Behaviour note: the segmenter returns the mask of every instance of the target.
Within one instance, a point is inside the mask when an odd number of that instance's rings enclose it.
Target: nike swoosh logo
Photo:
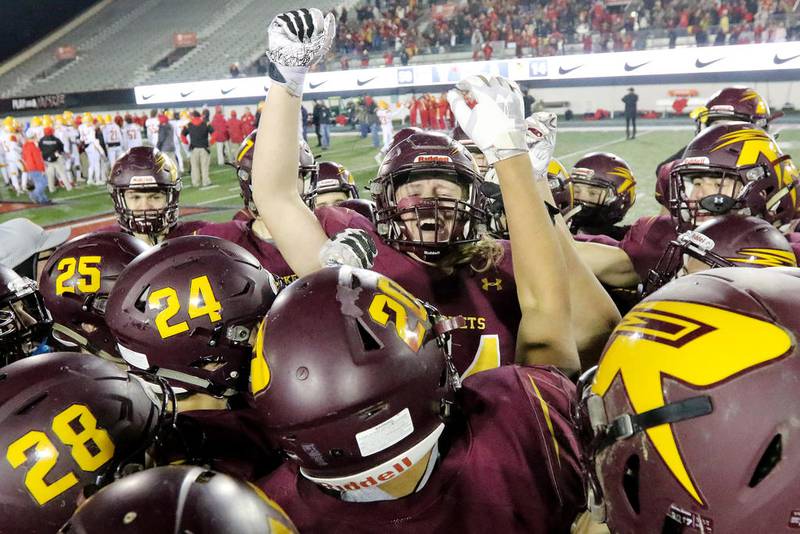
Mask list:
[[[180,92],[181,97],[185,98],[193,93],[193,90],[186,92]]]
[[[582,67],[584,65],[578,65],[578,66],[566,69],[562,67],[559,67],[559,74],[561,75],[565,75],[573,71]]]
[[[142,95],[142,100],[148,100],[154,96],[154,94],[151,94],[147,95]]]
[[[646,65],[650,63],[650,61],[646,61],[637,65],[630,65],[627,61],[625,64],[624,68],[626,72],[630,72],[638,69],[641,67]]]
[[[310,89],[314,90],[315,89],[321,86],[326,83],[327,83],[327,80],[325,80],[319,83],[310,83]]]
[[[357,84],[359,87],[367,84],[377,78],[375,77],[373,77],[366,80],[357,79]]]
[[[773,59],[774,64],[778,65],[786,63],[800,57],[800,55],[796,55],[786,58],[780,58],[776,53]]]
[[[723,58],[718,58],[711,61],[705,62],[701,61],[700,59],[696,59],[695,66],[700,69],[704,68],[712,64],[722,60]]]
[[[226,95],[233,91],[235,88],[236,87],[225,90],[226,89],[221,89],[221,93],[224,95]]]

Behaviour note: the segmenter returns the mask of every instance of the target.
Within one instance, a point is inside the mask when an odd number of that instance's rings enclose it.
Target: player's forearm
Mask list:
[[[537,187],[531,163],[527,153],[497,162],[496,168],[504,201],[513,255],[513,263],[520,307],[523,312],[523,325],[531,324],[564,325],[564,328],[521,328],[518,337],[519,357],[527,363],[555,363],[552,361],[540,361],[545,358],[558,361],[557,366],[569,369],[578,368],[577,359],[571,330],[565,326],[570,324],[570,310],[566,266],[557,234]]]
[[[318,254],[327,239],[317,219],[303,202],[297,191],[298,171],[299,136],[297,116],[300,112],[300,98],[292,96],[281,85],[273,84],[267,97],[262,113],[255,145],[252,174],[254,201],[259,212],[283,257],[297,275],[303,276],[320,269]]]
[[[602,283],[614,287],[634,287],[641,281],[628,255],[620,248],[599,243],[579,242],[573,240],[573,246],[582,260]]]

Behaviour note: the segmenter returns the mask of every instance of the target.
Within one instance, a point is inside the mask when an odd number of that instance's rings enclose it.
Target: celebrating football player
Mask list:
[[[296,195],[297,161],[286,156],[296,152],[298,133],[297,119],[305,73],[330,47],[335,31],[333,17],[323,18],[321,11],[310,8],[277,16],[269,28],[270,71],[273,82],[262,113],[270,117],[269,128],[262,121],[254,153],[253,184],[254,201],[288,264],[301,277],[320,268],[319,252],[329,237],[349,227],[361,229],[373,236],[378,248],[374,269],[391,276],[414,293],[436,304],[443,313],[466,316],[466,328],[455,334],[455,342],[467,349],[456,355],[456,368],[465,375],[514,361],[516,332],[520,316],[508,242],[490,240],[485,234],[484,200],[479,188],[483,180],[465,147],[443,134],[412,132],[391,147],[370,188],[377,205],[376,225],[352,211],[331,207],[318,209],[315,217]],[[489,112],[471,121],[468,109],[458,121],[494,163],[527,154],[524,117],[518,89],[491,87],[480,88],[477,81],[464,86],[464,91],[483,91],[487,110],[494,91],[507,100],[504,117]],[[604,316],[603,306],[586,305],[582,308],[595,311],[586,334],[589,338],[605,337],[616,316]],[[530,238],[529,247],[545,258],[546,245],[536,241],[547,233],[522,231],[519,239]],[[550,159],[555,131],[542,124],[550,140],[542,145]],[[516,177],[522,163],[499,165]],[[490,132],[482,135],[483,146],[474,134],[483,128]],[[551,281],[551,287],[562,283],[560,271]],[[542,270],[536,276],[543,284],[548,282]],[[583,292],[585,298],[592,299],[595,294]]]

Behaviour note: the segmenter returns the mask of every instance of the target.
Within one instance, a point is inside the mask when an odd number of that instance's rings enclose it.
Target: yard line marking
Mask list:
[[[240,195],[232,195],[230,196],[229,196],[213,199],[203,201],[195,203],[193,204],[196,205],[205,205],[223,201],[232,199],[236,198],[240,198]]]
[[[83,198],[105,194],[108,194],[108,192],[105,188],[99,191],[95,191],[74,195],[63,197],[56,198],[53,200],[57,202],[62,201]]]

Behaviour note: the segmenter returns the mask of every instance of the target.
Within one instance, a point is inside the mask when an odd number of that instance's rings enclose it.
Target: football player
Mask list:
[[[134,236],[119,232],[98,232],[79,237],[59,247],[49,259],[40,277],[40,291],[53,318],[53,335],[66,349],[75,347],[80,351],[95,355],[116,363],[125,363],[118,351],[116,341],[105,321],[106,306],[110,293],[122,271],[134,258],[148,250],[148,246]]]
[[[158,112],[155,108],[150,111],[150,116],[146,119],[144,127],[145,127],[148,142],[151,147],[156,147],[158,138],[159,121],[158,120]]]
[[[122,231],[133,235],[149,245],[154,245],[164,240],[190,234],[203,227],[206,223],[202,221],[179,222],[179,198],[182,187],[182,181],[174,164],[153,147],[141,146],[129,150],[117,161],[112,169],[109,184],[109,189],[117,216],[117,225],[105,227],[101,231]]]
[[[618,225],[636,201],[636,180],[629,165],[620,157],[610,153],[597,152],[585,155],[575,164],[570,175],[574,190],[574,201],[580,208],[573,215],[570,221],[573,234],[593,236],[597,235],[606,236],[617,242],[623,238],[629,227]]]
[[[651,271],[644,285],[643,292],[645,296],[655,291],[676,277],[718,267],[797,267],[797,258],[792,246],[780,231],[762,219],[732,215],[725,215],[708,220],[692,231],[684,232],[675,240],[670,243],[654,270]]]
[[[137,147],[142,146],[142,128],[134,121],[134,117],[129,114],[124,115],[125,124],[122,128],[123,134],[123,146],[126,151]]]
[[[26,358],[0,369],[3,378],[0,399],[3,410],[0,416],[0,447],[4,451],[4,460],[0,465],[0,532],[54,533],[73,513],[81,496],[116,479],[123,470],[144,465],[144,452],[168,426],[166,412],[138,378],[101,359],[73,353],[51,353]]]
[[[329,49],[334,36],[333,22],[323,24],[320,10],[310,9],[277,16],[270,27],[269,50],[273,83],[265,103],[264,113],[270,116],[269,126],[261,125],[254,152],[254,201],[289,266],[301,277],[320,268],[319,253],[328,238],[348,228],[358,228],[372,236],[378,248],[374,269],[395,278],[412,292],[434,303],[446,314],[467,316],[466,328],[455,335],[456,341],[466,349],[457,355],[456,366],[465,375],[515,361],[515,334],[520,317],[508,243],[489,239],[485,234],[484,199],[480,191],[482,178],[465,147],[443,134],[414,132],[392,146],[370,187],[377,206],[376,225],[350,210],[331,207],[317,209],[316,216],[296,197],[296,160],[285,157],[297,150],[297,121],[305,71]],[[519,97],[504,79],[492,78],[491,87],[479,78],[473,78],[462,89],[480,93],[486,104],[483,118],[469,123],[469,107],[458,120],[476,130],[466,132],[490,158],[512,175],[522,173],[533,182],[524,131],[526,126]],[[581,335],[594,339],[606,336],[616,317],[616,310],[595,302],[582,307],[597,312]],[[555,123],[539,125],[544,132],[542,150],[547,153],[538,171],[543,176],[553,148]],[[545,208],[540,197],[525,196],[526,209]],[[512,104],[504,109],[490,103],[494,96],[505,98]],[[543,233],[526,231],[519,238],[545,238]],[[581,298],[597,299],[597,292],[581,291]],[[309,31],[299,35],[299,19]],[[537,243],[530,242],[530,250],[537,250]]]
[[[23,184],[21,179],[23,170],[22,163],[22,150],[21,139],[18,132],[19,126],[13,117],[8,116],[4,119],[2,132],[0,132],[0,148],[3,152],[6,166],[6,170],[13,188],[17,195],[21,195],[25,192],[23,189]]]
[[[682,277],[652,294],[631,311],[614,331],[597,368],[580,381],[578,413],[585,445],[589,508],[595,521],[606,521],[611,531],[620,534],[661,532],[789,533],[797,530],[796,496],[800,494],[800,485],[795,466],[800,429],[794,424],[800,412],[800,398],[795,394],[800,357],[796,340],[800,333],[795,295],[800,291],[800,271],[795,268],[762,269],[722,268]]]
[[[53,323],[52,318],[45,305],[36,283],[29,278],[20,276],[12,269],[0,264],[0,364],[4,365],[41,351],[49,353],[49,349],[40,349],[49,337]]]
[[[227,473],[249,478],[272,467],[275,460],[255,425],[249,424],[241,396],[247,389],[250,376],[250,362],[259,324],[275,298],[279,284],[251,254],[233,243],[212,236],[185,236],[161,243],[132,262],[119,277],[107,303],[106,322],[117,341],[121,355],[132,368],[148,371],[169,381],[177,393],[180,429],[190,437],[181,441],[187,446],[163,452],[168,456],[198,458]]]
[[[151,534],[165,532],[176,532],[198,534],[297,534],[296,528],[278,505],[253,486],[224,474],[195,466],[176,466],[153,468],[127,476],[101,490],[81,505],[59,532],[65,534],[94,534],[112,525],[122,525],[127,534]]]
[[[669,243],[677,237],[678,231],[691,230],[698,224],[715,216],[731,213],[759,217],[779,228],[793,219],[797,204],[797,189],[798,171],[791,158],[782,153],[777,143],[770,135],[748,123],[736,122],[715,125],[702,131],[687,147],[682,159],[674,163],[670,176],[670,216],[644,217],[636,221],[620,243],[619,248],[593,243],[576,244],[583,250],[582,255],[592,266],[592,270],[605,282],[616,287],[634,286],[647,278],[648,274],[655,266]]]
[[[95,119],[92,118],[91,114],[86,113],[78,129],[80,140],[83,145],[88,162],[87,180],[87,184],[92,185],[104,185],[106,181],[102,171],[102,159],[106,157],[101,146],[97,136],[97,129],[94,123]]]
[[[104,124],[102,127],[102,133],[108,156],[108,162],[111,167],[124,152],[123,143],[123,132],[116,122],[115,122],[110,114],[107,114],[104,119]]]
[[[355,180],[350,171],[340,164],[332,161],[319,162],[317,171],[311,175],[310,179],[305,186],[303,198],[308,206],[312,209],[320,207],[337,205],[346,200],[360,199],[356,186]]]
[[[285,453],[289,461],[257,483],[293,517],[300,531],[333,533],[416,532],[567,532],[575,515],[585,506],[576,437],[572,431],[569,407],[575,386],[553,367],[509,365],[472,375],[461,382],[449,352],[461,350],[450,337],[459,322],[442,316],[389,279],[372,271],[340,267],[315,272],[286,288],[265,319],[253,357],[250,400],[268,437]],[[564,328],[551,328],[546,339],[520,332],[521,350],[559,350],[552,344],[560,335],[564,344],[573,343],[566,314]],[[559,245],[551,234],[554,251]]]

